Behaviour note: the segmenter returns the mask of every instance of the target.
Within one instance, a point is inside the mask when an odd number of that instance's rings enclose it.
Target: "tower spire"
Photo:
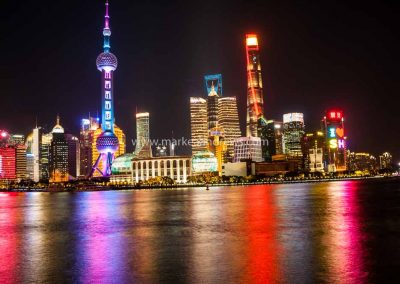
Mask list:
[[[109,23],[110,19],[109,14],[109,4],[108,0],[106,0],[105,7],[106,5],[105,16],[105,22],[103,32],[104,40],[103,49],[104,47],[104,52],[109,52],[111,47],[110,46],[110,41],[111,31]]]

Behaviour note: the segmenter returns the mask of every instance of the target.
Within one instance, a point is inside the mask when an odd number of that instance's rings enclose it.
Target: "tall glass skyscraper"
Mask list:
[[[208,144],[208,121],[207,106],[207,102],[205,99],[198,97],[192,97],[190,98],[191,134],[191,141],[192,155],[202,152],[207,150]]]
[[[239,122],[239,118],[236,97],[220,97],[218,100],[218,125],[224,132],[224,139],[226,147],[226,151],[224,159],[225,162],[232,161],[234,153],[234,143],[235,139],[241,137],[241,132]]]
[[[258,119],[264,116],[263,88],[261,72],[261,68],[259,52],[259,48],[258,39],[256,34],[246,34],[246,49],[247,71],[247,109],[246,132],[246,137],[258,137]]]
[[[302,147],[301,143],[304,135],[304,117],[303,113],[289,113],[283,115],[283,145],[284,153],[290,158],[302,159]]]
[[[151,158],[152,156],[152,151],[150,143],[150,135],[149,118],[149,114],[148,112],[144,112],[142,113],[137,113],[136,116],[136,146],[135,153],[136,157],[141,158]]]

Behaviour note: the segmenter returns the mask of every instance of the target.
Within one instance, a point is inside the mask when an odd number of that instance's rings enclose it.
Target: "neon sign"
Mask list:
[[[329,147],[332,149],[337,149],[338,147],[338,140],[336,139],[333,139],[329,140]]]
[[[345,148],[345,141],[343,139],[339,139],[337,143],[338,144],[338,148],[343,149]]]
[[[328,130],[328,134],[329,138],[336,138],[336,128],[332,127],[329,127]]]
[[[327,112],[327,116],[329,120],[334,121],[340,121],[343,117],[343,112],[339,110],[331,110]]]
[[[344,129],[339,127],[337,128],[336,129],[336,133],[338,137],[343,138],[344,136]]]

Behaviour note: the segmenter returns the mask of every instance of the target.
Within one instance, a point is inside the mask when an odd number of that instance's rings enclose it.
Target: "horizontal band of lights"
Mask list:
[[[304,117],[303,113],[288,113],[283,115],[283,123],[296,122],[300,122],[304,123]]]
[[[147,112],[143,113],[138,113],[136,114],[136,118],[149,117],[149,113]]]

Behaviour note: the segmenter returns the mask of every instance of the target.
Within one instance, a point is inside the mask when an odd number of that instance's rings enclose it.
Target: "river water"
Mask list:
[[[63,193],[0,193],[0,283],[69,283],[312,283],[319,282],[332,283],[399,282],[400,256],[400,180],[371,180],[367,181],[344,181],[325,183],[237,186],[231,187],[211,187],[208,192],[203,188],[164,190],[118,191]]]

